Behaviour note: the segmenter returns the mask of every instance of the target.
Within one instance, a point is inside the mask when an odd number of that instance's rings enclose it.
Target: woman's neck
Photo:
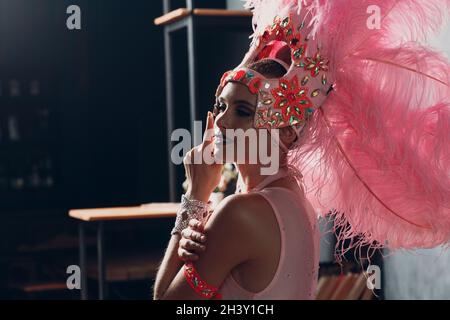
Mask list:
[[[237,164],[238,171],[246,190],[251,190],[261,182],[263,181],[266,176],[261,174],[261,166],[255,164],[251,165],[247,164]]]
[[[235,164],[239,172],[241,178],[246,190],[250,190],[254,188],[258,185],[265,179],[269,176],[262,174],[262,168],[263,168],[261,164]],[[279,169],[286,167],[286,161],[280,161]],[[282,158],[281,160],[286,160]]]

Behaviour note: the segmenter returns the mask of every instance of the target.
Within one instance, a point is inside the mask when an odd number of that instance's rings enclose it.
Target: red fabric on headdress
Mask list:
[[[273,40],[266,45],[257,56],[255,60],[256,61],[258,61],[267,58],[273,58],[278,59],[283,61],[287,64],[289,65],[291,64],[290,55],[290,49],[289,45],[285,42],[283,41]],[[283,53],[288,53],[284,56]]]

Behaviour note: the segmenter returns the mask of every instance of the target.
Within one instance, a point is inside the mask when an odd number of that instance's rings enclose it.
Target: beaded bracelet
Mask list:
[[[172,235],[179,233],[184,229],[187,228],[191,219],[196,219],[203,222],[211,211],[211,201],[208,201],[208,203],[198,200],[193,199],[189,199],[183,194],[181,197],[181,204],[180,208],[177,213],[175,224],[171,232],[171,236]]]
[[[184,275],[187,281],[191,287],[196,292],[203,297],[210,299],[214,297],[218,299],[222,299],[222,295],[219,293],[217,288],[213,286],[206,283],[206,281],[202,280],[195,269],[194,265],[189,262],[184,265]]]

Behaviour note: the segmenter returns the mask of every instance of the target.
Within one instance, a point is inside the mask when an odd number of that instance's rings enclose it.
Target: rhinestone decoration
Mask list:
[[[315,89],[313,92],[312,90],[311,97],[317,97],[319,95],[320,91],[320,89]]]
[[[281,113],[284,121],[292,122],[291,117],[293,117],[300,122],[304,120],[304,114],[302,110],[313,105],[306,95],[307,95],[308,89],[305,87],[300,87],[299,85],[297,76],[294,76],[290,81],[286,79],[282,78],[279,81],[279,87],[271,90],[272,94],[275,99],[274,108],[277,109],[281,109]]]

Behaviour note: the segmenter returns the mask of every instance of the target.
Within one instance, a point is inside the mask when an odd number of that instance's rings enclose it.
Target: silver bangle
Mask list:
[[[188,227],[190,219],[196,219],[203,222],[211,211],[211,201],[208,201],[208,203],[198,200],[193,199],[189,199],[183,194],[181,197],[181,203],[180,208],[177,213],[175,224],[171,232],[171,236],[178,233],[181,234],[181,231]]]

